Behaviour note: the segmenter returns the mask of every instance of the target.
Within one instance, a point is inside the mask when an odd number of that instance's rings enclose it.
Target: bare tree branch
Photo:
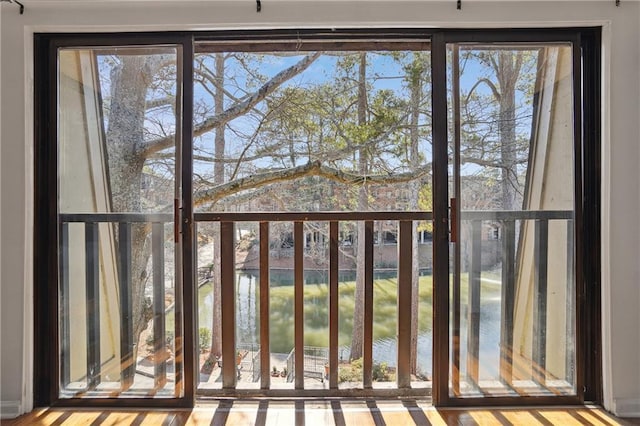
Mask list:
[[[194,127],[193,136],[199,136],[244,114],[272,93],[284,83],[305,70],[323,53],[321,52],[316,52],[305,57],[297,63],[275,75],[250,96],[241,102],[233,105],[220,114],[208,118]],[[170,147],[175,142],[175,135],[169,135],[169,136],[145,142],[140,149],[140,154],[146,156]]]
[[[175,96],[167,96],[165,97],[151,100],[146,102],[146,108],[147,110],[154,109],[166,106],[170,106],[173,107],[175,102]]]
[[[492,160],[494,161],[475,157],[461,156],[461,163],[472,163],[481,166],[487,167],[491,167],[503,169],[507,168],[501,161],[500,159]],[[528,160],[527,158],[522,158],[515,161],[515,164],[526,164]]]
[[[212,85],[216,85],[216,79],[208,68],[201,62],[199,65],[203,68],[195,68],[194,73],[201,78],[195,78],[195,81],[198,81],[205,90],[212,96],[214,95],[210,88],[206,83],[208,82]],[[233,101],[238,103],[242,101],[241,99],[235,96],[227,90],[223,89],[225,96]]]
[[[465,102],[467,104],[469,103],[469,99],[475,89],[482,83],[484,83],[489,87],[493,94],[497,102],[498,101],[499,102],[501,98],[501,95],[494,83],[489,80],[490,79],[484,78],[480,78],[472,87],[469,91],[466,97]]]
[[[273,183],[293,180],[306,176],[319,176],[337,182],[347,184],[388,184],[408,182],[419,178],[427,174],[431,169],[430,165],[424,166],[411,172],[398,174],[382,175],[361,175],[347,172],[324,165],[318,161],[314,161],[301,166],[265,172],[241,178],[215,186],[209,189],[199,191],[194,194],[194,204],[217,201],[227,196],[251,189],[259,188]]]

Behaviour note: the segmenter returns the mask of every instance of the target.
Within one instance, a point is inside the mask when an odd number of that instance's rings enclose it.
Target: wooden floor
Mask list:
[[[223,401],[218,403],[202,404],[191,410],[144,410],[112,410],[72,409],[39,409],[13,420],[3,420],[2,425],[199,425],[353,425],[361,426],[374,425],[563,425],[617,425],[640,424],[629,420],[618,419],[597,408],[584,407],[560,408],[554,407],[530,409],[515,408],[503,409],[435,409],[426,402],[406,401],[302,401],[291,402],[270,401]]]

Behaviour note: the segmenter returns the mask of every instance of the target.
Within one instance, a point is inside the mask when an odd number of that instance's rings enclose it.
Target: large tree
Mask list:
[[[418,171],[422,166],[425,155],[420,148],[422,139],[430,139],[429,131],[425,136],[421,130],[423,123],[421,117],[424,113],[424,104],[426,99],[430,99],[429,92],[426,88],[428,84],[430,64],[429,58],[420,53],[414,53],[405,66],[406,79],[410,94],[409,111],[410,111],[409,124],[408,163],[411,170]],[[419,327],[419,266],[420,261],[418,239],[418,229],[420,224],[414,221],[413,226],[412,253],[412,262],[414,266],[412,270],[411,311],[412,318],[411,329],[411,339],[410,370],[413,374],[417,374],[417,354]],[[424,181],[419,178],[410,183],[411,198],[408,206],[410,210],[420,210],[420,195],[425,185]]]
[[[520,209],[524,185],[521,172],[528,160],[529,135],[531,119],[531,103],[538,52],[534,50],[502,49],[485,49],[481,49],[461,51],[461,72],[473,77],[474,82],[469,89],[462,88],[461,105],[461,126],[462,134],[461,159],[463,163],[471,163],[478,166],[479,174],[486,178],[497,172],[497,180],[500,186],[500,203],[485,206],[484,208],[500,208],[506,210]],[[487,190],[485,201],[489,201],[495,197]],[[466,204],[472,200],[462,200]]]
[[[114,59],[110,79],[110,93],[106,139],[113,211],[136,212],[142,210],[140,193],[143,172],[146,162],[158,158],[167,159],[167,152],[174,149],[176,135],[170,132],[149,137],[145,127],[149,108],[156,108],[160,105],[175,105],[175,97],[150,99],[148,95],[154,86],[175,76],[175,62],[166,55],[125,55]],[[198,136],[216,129],[223,128],[226,123],[250,111],[253,107],[275,91],[284,83],[306,69],[321,53],[312,53],[267,80],[255,90],[225,108],[219,108],[194,125],[194,135]],[[145,297],[145,289],[148,279],[147,265],[150,254],[149,228],[145,226],[136,226],[132,238],[132,296],[134,336],[138,336],[145,329],[150,318],[150,306]],[[226,194],[238,191],[238,187],[230,189],[220,182],[208,190],[198,192],[193,200],[196,204],[219,199]],[[246,180],[243,189],[257,184]]]
[[[259,55],[219,53],[199,56],[195,63],[195,79],[207,96],[201,96],[195,112],[196,161],[210,165],[209,171],[196,170],[194,203],[219,210],[243,200],[245,194],[258,194],[260,190],[276,196],[275,185],[316,175],[322,181],[353,188],[351,199],[344,199],[330,208],[367,210],[372,203],[371,186],[408,182],[413,195],[408,208],[419,208],[418,200],[430,168],[422,148],[430,141],[425,109],[428,102],[428,59],[421,55],[402,55],[401,76],[379,76],[372,63],[379,52],[334,53],[330,55],[338,71],[315,85],[293,84],[293,79],[309,68],[323,53],[317,52],[304,55],[273,55],[271,60],[277,64],[280,59],[287,65],[273,72],[275,65]],[[176,138],[169,127],[150,135],[147,123],[154,115],[149,112],[162,106],[175,107],[173,96],[148,96],[152,89],[175,77],[175,62],[163,55],[141,57],[131,55],[118,58],[112,71],[108,134],[109,164],[114,211],[140,211],[140,184],[144,168],[171,157]],[[144,295],[149,254],[148,228],[138,227],[133,241],[134,286],[134,322],[136,336],[145,328],[149,318]],[[356,258],[358,267],[351,358],[362,356],[363,259],[364,247],[363,231],[358,229]],[[219,353],[221,348],[219,304],[214,303],[212,355]],[[412,371],[416,370],[417,321],[412,326]],[[395,79],[405,82],[403,94],[399,84],[389,87],[376,86],[376,80]],[[219,266],[214,257],[214,299],[220,291]],[[413,278],[413,304],[411,308],[417,319],[417,268]],[[418,256],[417,241],[414,237],[414,257]],[[485,158],[469,156],[481,162]]]

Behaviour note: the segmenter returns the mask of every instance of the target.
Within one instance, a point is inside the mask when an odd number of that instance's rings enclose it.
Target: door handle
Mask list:
[[[178,198],[174,199],[174,242],[178,244],[180,237],[180,228],[182,225],[180,218],[180,202]]]
[[[458,217],[457,198],[451,198],[450,201],[450,242],[457,243],[458,241]]]

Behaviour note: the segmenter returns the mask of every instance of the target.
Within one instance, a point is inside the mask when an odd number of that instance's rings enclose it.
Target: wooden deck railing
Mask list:
[[[259,358],[252,361],[262,367],[260,373],[260,390],[265,391],[271,388],[269,338],[269,229],[272,222],[292,222],[294,227],[294,331],[293,372],[295,390],[304,390],[304,222],[327,222],[329,231],[329,339],[328,362],[329,366],[328,395],[338,390],[338,286],[339,222],[362,222],[364,230],[365,258],[357,260],[364,263],[363,389],[372,389],[373,347],[373,321],[374,221],[398,221],[398,306],[411,306],[413,257],[413,221],[432,221],[431,212],[270,212],[266,213],[195,213],[195,223],[220,222],[220,230],[222,333],[222,359],[236,359],[235,262],[235,224],[239,222],[259,222],[260,257],[259,302],[260,331],[259,336]],[[61,329],[62,358],[61,375],[63,386],[69,383],[70,333],[68,319],[69,307],[69,223],[84,223],[86,283],[87,389],[94,389],[100,382],[100,322],[99,223],[117,224],[118,240],[117,266],[118,270],[120,314],[121,381],[123,391],[132,386],[136,368],[132,314],[132,255],[131,232],[133,224],[147,224],[151,231],[151,248],[153,291],[154,376],[156,388],[164,387],[168,378],[163,355],[165,341],[164,317],[165,313],[164,257],[165,224],[173,222],[172,214],[60,214],[60,257],[62,314]],[[481,248],[481,222],[486,221],[499,222],[502,228],[502,289],[501,354],[500,377],[506,381],[511,381],[511,350],[513,339],[513,308],[515,300],[516,225],[517,221],[535,221],[535,249],[534,360],[544,370],[546,347],[545,335],[546,323],[546,261],[550,220],[565,220],[568,224],[568,238],[572,240],[572,213],[567,211],[470,211],[461,213],[460,219],[471,223],[472,254],[469,272],[469,315],[467,371],[469,378],[477,382],[478,378]],[[411,351],[411,309],[398,309],[396,391],[400,396],[411,389],[410,355]],[[224,362],[222,366],[222,389],[228,393],[236,390],[237,374],[235,362]],[[459,358],[459,330],[454,330],[453,361],[455,368],[456,350]],[[459,301],[454,301],[454,314],[460,314]]]
[[[69,228],[72,223],[84,224],[85,259],[86,323],[86,340],[87,344],[86,371],[87,388],[82,391],[93,391],[101,382],[101,351],[100,248],[99,223],[117,224],[118,242],[117,251],[118,293],[119,297],[120,339],[121,391],[127,390],[133,385],[137,362],[134,358],[134,341],[132,294],[132,228],[134,224],[148,225],[151,230],[151,250],[153,287],[152,308],[153,315],[154,389],[160,389],[167,384],[166,357],[164,245],[165,237],[165,224],[173,221],[173,214],[115,213],[91,214],[60,214],[60,298],[62,302],[61,335],[61,381],[64,388],[71,382],[70,373],[71,335],[68,317],[70,310],[70,283]]]
[[[329,227],[329,390],[338,390],[338,282],[339,226],[340,221],[364,222],[364,235],[365,253],[363,261],[365,266],[364,287],[363,370],[363,388],[372,389],[373,345],[373,228],[374,221],[399,221],[399,250],[398,303],[402,306],[410,306],[411,297],[413,221],[432,221],[431,212],[290,212],[270,213],[198,213],[194,215],[195,223],[220,222],[221,259],[222,353],[223,358],[233,357],[235,349],[235,251],[234,224],[238,222],[260,222],[260,232],[260,348],[269,348],[269,227],[271,222],[294,222],[294,337],[293,368],[294,386],[296,390],[304,389],[304,274],[304,222],[327,222]],[[397,381],[398,388],[409,388],[411,379],[409,367],[411,317],[410,310],[398,311],[403,313],[398,316],[398,358]],[[236,389],[236,377],[232,366],[223,365],[222,378],[223,389]],[[270,389],[270,370],[263,367],[261,374],[261,389],[266,390]],[[261,365],[270,365],[269,351],[261,350]]]
[[[513,358],[514,314],[517,279],[516,273],[518,240],[516,233],[517,225],[529,221],[533,222],[533,253],[527,254],[533,256],[533,307],[532,352],[531,356],[534,381],[543,386],[545,385],[546,355],[548,255],[549,245],[549,221],[565,221],[567,231],[567,259],[573,259],[573,212],[569,211],[466,211],[461,213],[461,220],[470,223],[471,231],[469,237],[471,241],[470,265],[467,272],[468,276],[467,335],[466,380],[475,387],[479,381],[481,280],[482,262],[482,222],[487,221],[501,224],[501,295],[500,354],[499,377],[502,383],[511,386],[513,376]],[[461,343],[460,328],[460,289],[454,289],[453,307],[454,325],[452,332],[452,370],[453,374],[452,381],[454,392],[459,392],[461,367],[460,362],[460,347]],[[573,260],[567,263],[567,294],[573,294]],[[569,328],[574,321],[568,317],[567,322]],[[573,354],[568,354],[567,359],[573,359]],[[568,330],[567,334],[572,336],[572,331]],[[573,369],[567,368],[569,375]]]

